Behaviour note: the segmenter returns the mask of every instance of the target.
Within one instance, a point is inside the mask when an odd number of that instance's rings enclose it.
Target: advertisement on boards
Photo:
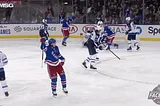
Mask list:
[[[0,24],[0,36],[39,36],[39,32],[41,24]],[[137,25],[136,27],[137,35],[142,38],[160,38],[160,25]],[[74,36],[80,36],[85,34],[87,30],[90,30],[91,28],[95,28],[96,25],[94,24],[71,24],[69,29],[71,37]],[[121,24],[119,25],[108,25],[109,29],[110,28],[114,33],[115,31],[116,37],[126,37],[125,33],[127,29],[125,24]],[[48,24],[48,31],[50,35],[57,36],[62,36],[61,28],[61,24]]]

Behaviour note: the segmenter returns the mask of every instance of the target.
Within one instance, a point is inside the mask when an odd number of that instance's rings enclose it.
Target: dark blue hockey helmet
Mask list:
[[[62,19],[65,19],[66,17],[66,13],[64,11],[62,14]]]
[[[50,46],[52,44],[57,42],[56,41],[54,38],[51,38],[51,40],[50,38],[48,42]]]
[[[110,29],[107,24],[104,28],[105,31]]]

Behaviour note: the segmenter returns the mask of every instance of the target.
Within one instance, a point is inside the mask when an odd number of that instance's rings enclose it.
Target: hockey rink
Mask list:
[[[104,50],[99,52],[100,62],[96,64],[98,71],[87,70],[83,68],[82,63],[88,55],[87,48],[82,47],[81,40],[77,39],[69,39],[67,48],[60,45],[60,39],[57,40],[57,45],[59,45],[60,50],[61,54],[65,57],[66,61],[64,67],[67,77],[67,81],[69,94],[67,95],[64,94],[61,89],[60,79],[58,79],[57,98],[54,98],[51,93],[50,80],[47,71],[46,65],[41,69],[41,51],[39,46],[40,44],[39,39],[0,39],[0,50],[6,54],[8,58],[9,62],[5,67],[6,75],[9,88],[9,92],[10,96],[6,98],[0,88],[0,106],[65,106],[158,106],[152,100],[148,100],[149,91],[152,91],[160,82],[160,42],[141,42],[141,50],[137,52],[138,51],[126,52],[127,44],[121,43],[119,49],[112,48],[112,51],[116,53],[122,60],[119,60],[112,54],[108,51]]]

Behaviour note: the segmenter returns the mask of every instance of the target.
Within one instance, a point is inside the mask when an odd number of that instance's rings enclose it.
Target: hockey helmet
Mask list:
[[[62,12],[62,19],[65,19],[66,17],[66,13],[64,12]]]
[[[102,21],[98,21],[98,23],[96,23],[100,26],[104,24],[103,23]]]
[[[49,45],[54,44],[52,43],[56,43],[56,40],[53,38],[52,38],[48,40]]]
[[[42,23],[47,24],[47,20],[45,18],[44,20],[43,18]]]
[[[130,21],[131,19],[131,17],[126,17],[126,21]]]

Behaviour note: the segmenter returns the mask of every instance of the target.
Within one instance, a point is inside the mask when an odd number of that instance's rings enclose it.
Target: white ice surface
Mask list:
[[[99,51],[100,62],[95,66],[98,68],[98,72],[84,69],[81,64],[84,60],[88,54],[87,49],[81,46],[80,40],[69,40],[67,47],[62,47],[59,42],[58,44],[62,55],[66,58],[66,61],[64,67],[67,77],[67,81],[69,93],[68,95],[63,94],[61,89],[60,80],[58,82],[58,86],[57,90],[58,96],[57,98],[53,98],[51,93],[50,82],[47,71],[46,65],[41,69],[41,52],[39,48],[39,44],[40,44],[38,39],[12,39],[8,40],[4,39],[0,41],[0,50],[4,52],[7,56],[9,60],[9,64],[5,68],[9,90],[10,95],[7,99],[0,88],[0,106],[65,106],[157,106],[152,100],[148,100],[148,95],[150,91],[160,83],[160,42],[141,42],[141,51],[137,52],[135,51],[131,52],[127,52],[124,46],[119,49],[112,49],[117,55],[121,57],[121,60],[119,60],[112,55],[109,51]]]

